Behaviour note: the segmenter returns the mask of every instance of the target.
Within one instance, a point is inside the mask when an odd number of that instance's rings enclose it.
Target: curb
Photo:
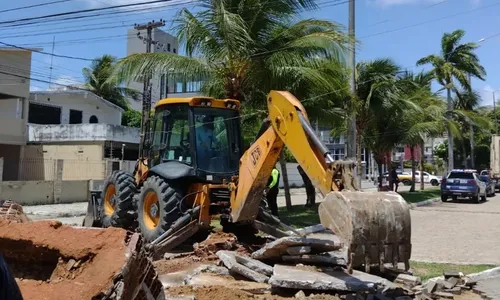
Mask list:
[[[411,208],[414,208],[422,206],[430,205],[436,202],[440,202],[442,200],[439,198],[432,198],[434,199],[430,199],[422,201],[416,203],[412,203],[410,204]]]
[[[474,273],[466,275],[464,276],[466,277],[473,281],[479,281],[484,280],[495,277],[500,276],[500,267],[497,267],[489,269],[478,273]],[[431,278],[423,282],[422,285],[424,285],[428,283],[428,282],[435,281],[442,279],[444,279],[444,276],[439,276],[437,277]]]

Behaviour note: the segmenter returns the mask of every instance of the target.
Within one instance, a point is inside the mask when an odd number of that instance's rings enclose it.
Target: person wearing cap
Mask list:
[[[279,172],[277,168],[273,168],[271,175],[268,182],[268,186],[266,196],[267,202],[271,211],[271,213],[277,217],[278,217],[278,213],[277,198],[279,191],[279,180],[280,176]]]

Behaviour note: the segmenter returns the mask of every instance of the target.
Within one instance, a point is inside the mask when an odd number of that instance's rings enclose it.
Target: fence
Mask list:
[[[109,164],[107,160],[91,161],[87,160],[51,159],[24,159],[20,161],[19,168],[19,176],[18,180],[22,180],[26,181],[33,180],[38,180],[51,181],[57,179],[57,171],[62,172],[61,177],[62,180],[99,180],[104,179],[113,166]]]

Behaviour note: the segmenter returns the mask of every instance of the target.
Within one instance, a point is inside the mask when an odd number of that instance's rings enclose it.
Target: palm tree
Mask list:
[[[474,51],[480,46],[475,43],[466,43],[460,44],[461,39],[465,36],[465,31],[461,30],[456,30],[451,33],[445,33],[442,38],[441,43],[441,51],[440,55],[429,55],[417,61],[417,65],[432,64],[432,72],[438,82],[447,92],[447,108],[449,111],[453,110],[452,92],[456,93],[460,87],[470,91],[471,87],[468,77],[471,76],[484,80],[486,73],[484,67],[480,64],[479,59]],[[448,165],[449,169],[453,168],[454,161],[453,150],[453,138],[450,127],[448,129]]]
[[[125,97],[129,97],[133,99],[137,99],[139,94],[137,91],[124,87],[120,86],[121,82],[113,73],[114,67],[117,61],[116,58],[110,55],[103,55],[103,56],[92,61],[90,68],[84,68],[82,71],[86,82],[85,84],[87,88],[97,95],[125,109],[128,107]]]
[[[334,77],[345,69],[344,53],[352,40],[338,24],[329,21],[310,19],[293,22],[299,13],[307,9],[317,7],[314,0],[202,0],[202,10],[195,13],[183,8],[174,19],[174,28],[180,43],[184,46],[187,57],[169,53],[143,53],[130,55],[118,63],[117,70],[119,77],[128,80],[136,80],[145,74],[153,72],[187,80],[194,77],[205,78],[201,90],[202,94],[218,98],[230,98],[242,101],[244,111],[262,110],[266,105],[266,96],[271,89],[287,90],[300,97],[311,97],[313,93],[328,94],[331,99],[345,94],[345,90],[338,87],[345,87],[344,77]],[[291,201],[287,189],[285,159],[280,159],[281,163],[287,201],[287,207],[291,207]],[[312,106],[317,101],[309,101],[305,106]]]

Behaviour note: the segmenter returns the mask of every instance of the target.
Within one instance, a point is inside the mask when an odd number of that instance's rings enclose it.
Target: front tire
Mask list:
[[[448,196],[442,195],[441,196],[441,200],[442,202],[446,202],[448,198]]]
[[[115,171],[105,180],[102,195],[102,200],[99,207],[99,211],[102,218],[101,222],[103,227],[122,227],[124,228],[130,226],[134,220],[134,215],[130,213],[133,212],[133,197],[137,192],[136,184],[133,176],[129,173],[122,171]]]
[[[184,205],[181,203],[185,194],[174,185],[157,176],[150,176],[144,183],[138,197],[138,210],[137,208],[139,228],[143,236],[147,242],[151,242],[157,238],[171,227],[171,225],[183,215]]]
[[[436,180],[435,179],[431,180],[431,185],[434,186],[438,186],[439,184],[440,183]]]

